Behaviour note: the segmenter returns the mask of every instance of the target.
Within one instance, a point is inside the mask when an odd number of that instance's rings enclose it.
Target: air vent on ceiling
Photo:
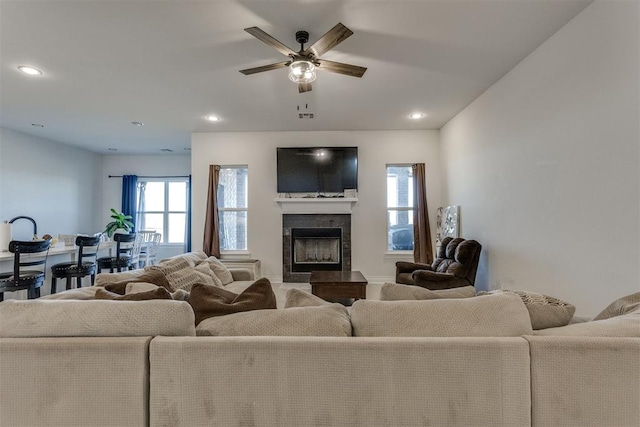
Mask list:
[[[305,104],[304,110],[301,110],[301,108],[299,105],[297,106],[298,116],[299,119],[312,119],[316,116],[314,112],[310,112],[308,108],[308,104]]]

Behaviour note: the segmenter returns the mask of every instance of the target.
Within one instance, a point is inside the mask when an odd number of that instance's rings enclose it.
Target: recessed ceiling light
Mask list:
[[[114,152],[119,151],[115,148],[108,148],[108,151],[110,151]]]
[[[220,117],[211,115],[212,116],[207,116],[206,119],[210,121],[216,122],[221,120],[221,118]]]
[[[39,70],[29,66],[18,66],[17,68],[21,71],[27,74],[32,75],[40,75],[44,74]]]
[[[425,115],[424,113],[416,112],[415,112],[411,114],[410,113],[409,118],[416,120],[420,119],[426,116]]]
[[[30,124],[34,127],[37,127],[44,128],[44,125],[43,124],[35,123]]]
[[[132,121],[131,124],[135,126],[142,126],[145,125],[141,122],[136,121]]]

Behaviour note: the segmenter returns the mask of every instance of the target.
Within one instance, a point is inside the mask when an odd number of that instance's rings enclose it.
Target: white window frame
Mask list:
[[[249,242],[248,214],[249,200],[248,194],[249,192],[248,175],[249,171],[248,165],[220,165],[220,173],[226,169],[246,169],[247,181],[246,188],[247,200],[246,207],[238,208],[232,208],[220,207],[218,204],[218,214],[219,216],[225,212],[245,212],[246,224],[245,223],[246,231],[246,248],[241,250],[231,250],[220,248],[221,255],[237,255],[241,256],[244,255],[248,256],[250,254],[248,250]]]
[[[138,211],[136,215],[151,214],[163,214],[163,231],[161,229],[162,237],[160,245],[168,247],[186,246],[188,237],[185,229],[185,241],[181,243],[170,243],[167,241],[169,237],[169,215],[177,213],[185,213],[185,221],[188,221],[188,215],[189,215],[187,203],[188,203],[188,193],[187,196],[187,200],[185,200],[185,211],[168,210],[169,202],[169,182],[178,182],[188,184],[188,177],[171,177],[169,178],[139,178],[138,181],[146,183],[153,182],[160,182],[164,183],[164,205],[165,209],[162,211],[148,210],[142,211]]]
[[[388,181],[388,175],[389,177],[388,168],[394,168],[405,167],[411,169],[413,165],[412,163],[401,163],[397,164],[385,164],[385,179],[386,191],[385,196],[386,204],[386,216],[385,220],[386,224],[385,253],[387,255],[396,255],[405,256],[408,254],[413,254],[414,250],[407,250],[393,249],[389,248],[389,234],[391,230],[389,228],[389,217],[391,212],[413,212],[414,207],[394,206],[388,206],[388,199],[389,192]]]

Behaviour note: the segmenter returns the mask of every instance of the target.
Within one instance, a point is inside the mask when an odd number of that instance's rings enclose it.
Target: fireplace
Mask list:
[[[291,235],[292,249],[291,272],[297,272],[326,271],[342,271],[342,228],[291,228]]]
[[[291,282],[304,283],[308,282],[311,271],[351,271],[351,215],[347,214],[284,214],[283,219],[283,282]]]

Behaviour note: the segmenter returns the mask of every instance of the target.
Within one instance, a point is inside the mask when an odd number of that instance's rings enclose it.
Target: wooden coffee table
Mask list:
[[[366,286],[368,282],[360,271],[352,271],[348,272],[340,271],[312,271],[310,278],[310,282],[312,289],[312,294],[328,301],[334,301],[342,299],[351,298],[355,300],[362,299],[366,299]]]

